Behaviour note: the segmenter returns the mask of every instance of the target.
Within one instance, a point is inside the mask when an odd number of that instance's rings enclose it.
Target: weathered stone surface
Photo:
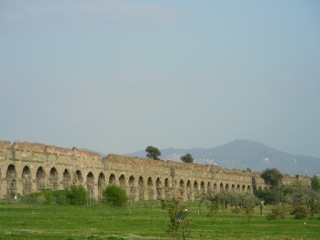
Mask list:
[[[197,164],[188,164],[180,162],[153,160],[122,156],[111,154],[104,158],[94,152],[82,151],[76,148],[70,149],[36,143],[20,142],[11,143],[7,141],[0,141],[0,198],[9,198],[19,194],[23,195],[49,188],[54,190],[66,188],[72,184],[84,185],[91,197],[101,199],[103,190],[107,184],[116,184],[124,188],[132,200],[145,199],[166,199],[179,196],[182,200],[194,199],[202,193],[207,193],[220,190],[252,192],[254,187],[259,188],[267,188],[260,174],[261,173],[236,170],[229,170],[214,166],[208,166]],[[286,175],[283,181],[287,184],[297,179]],[[304,177],[298,179],[310,185],[310,178]]]
[[[31,152],[40,153],[44,153],[46,148],[46,146],[42,144],[35,143],[23,142],[15,142],[12,147],[14,150],[19,151]]]

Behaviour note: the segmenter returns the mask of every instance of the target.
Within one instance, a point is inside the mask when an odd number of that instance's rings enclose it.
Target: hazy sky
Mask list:
[[[320,0],[220,1],[196,1],[182,0],[172,1],[94,0],[86,1],[76,0],[70,1],[0,0],[0,117],[0,139],[11,141],[21,140],[65,147],[88,148],[102,152],[123,154],[144,149],[150,144],[159,148],[173,147],[182,148],[205,147],[215,147],[237,139],[247,139],[261,142],[269,146],[291,153],[320,157]]]

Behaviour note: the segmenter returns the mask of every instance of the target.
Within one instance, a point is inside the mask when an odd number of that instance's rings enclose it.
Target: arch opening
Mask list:
[[[129,196],[131,200],[135,200],[136,196],[136,190],[135,183],[135,179],[133,175],[132,174],[129,178],[128,185],[129,183],[130,191],[130,196]]]
[[[89,199],[95,198],[94,197],[94,176],[92,172],[89,172],[87,175],[87,192]]]
[[[149,201],[150,199],[154,199],[154,193],[153,186],[153,182],[151,177],[149,177],[147,181],[148,193],[148,197]]]
[[[111,174],[109,177],[109,184],[116,184],[116,178],[114,174]]]
[[[7,189],[6,191],[7,195],[8,198],[12,198],[16,196],[17,188],[17,175],[16,170],[14,165],[10,164],[7,169],[6,175]]]
[[[101,200],[103,199],[103,193],[105,189],[105,175],[102,173],[100,173],[98,179],[98,199]]]
[[[122,174],[119,178],[119,182],[120,188],[121,186],[124,190],[126,187],[126,182],[124,174]]]
[[[83,181],[83,179],[82,174],[80,170],[77,170],[74,176],[74,184],[77,185],[82,185]]]
[[[63,173],[63,177],[62,184],[64,188],[64,189],[68,189],[70,187],[71,181],[71,177],[70,173],[68,169],[65,169]]]
[[[162,199],[162,188],[161,179],[158,177],[156,180],[156,193],[157,191],[156,199],[158,200]]]
[[[36,176],[37,190],[41,192],[42,191],[44,190],[46,186],[45,179],[46,175],[44,169],[41,167],[39,167],[37,171]]]
[[[144,180],[142,176],[140,176],[138,180],[138,184],[139,196],[139,200],[143,200],[145,199],[144,196]]]
[[[59,188],[58,181],[58,173],[55,167],[53,167],[50,171],[49,179],[49,183],[50,189],[55,190],[57,190]]]
[[[22,177],[22,183],[23,191],[23,195],[27,195],[32,193],[32,177],[30,169],[28,166],[26,166],[23,168]]]

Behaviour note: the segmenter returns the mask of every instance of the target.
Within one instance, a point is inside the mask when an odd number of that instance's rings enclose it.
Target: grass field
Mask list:
[[[103,239],[109,240],[142,239],[182,239],[177,235],[173,236],[167,233],[169,222],[168,214],[166,210],[162,210],[159,202],[154,201],[152,202],[140,202],[125,208],[109,208],[98,204],[90,207],[85,206],[55,205],[27,205],[19,203],[0,203],[0,239],[29,239],[40,239],[51,240],[56,239],[69,240],[86,239],[90,240]],[[233,213],[229,210],[219,210],[214,223],[207,217],[208,211],[206,207],[194,204],[188,206],[189,211],[188,217],[191,221],[190,234],[186,239],[222,239],[226,240],[243,239],[316,239],[320,239],[320,221],[318,215],[311,219],[305,220],[297,220],[290,216],[285,220],[266,220],[265,214],[271,211],[269,206],[265,207],[264,216],[260,216],[258,207],[252,220],[249,223],[247,219],[242,213]]]

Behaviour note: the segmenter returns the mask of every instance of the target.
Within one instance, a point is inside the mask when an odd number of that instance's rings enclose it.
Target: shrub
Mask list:
[[[52,191],[53,201],[58,204],[66,204],[67,202],[67,198],[66,191],[62,190],[55,190],[57,191]]]
[[[230,210],[232,211],[230,212],[235,213],[240,213],[241,211],[242,210],[238,207],[236,206]]]
[[[66,193],[66,197],[69,203],[75,205],[84,205],[86,201],[86,191],[84,187],[83,186],[73,185],[68,189],[67,189]]]
[[[249,223],[250,221],[253,217],[255,212],[254,207],[254,205],[250,205],[252,206],[245,206],[243,209],[243,213],[247,219],[248,221]]]
[[[291,213],[291,214],[295,215],[295,219],[304,219],[309,218],[311,213],[307,205],[296,205]]]
[[[126,191],[122,188],[118,186],[114,185],[111,185],[107,186],[104,192],[104,203],[110,206],[118,206],[116,207],[124,206],[128,200],[129,199],[127,195],[126,196]]]
[[[28,195],[23,197],[23,201],[28,204],[45,204],[46,202],[46,198],[44,197],[44,193],[42,192],[34,192]]]
[[[288,209],[287,208],[285,205],[279,205],[275,206],[275,207],[271,209],[271,213],[268,214],[267,217],[268,220],[274,220],[283,219],[287,218]]]

